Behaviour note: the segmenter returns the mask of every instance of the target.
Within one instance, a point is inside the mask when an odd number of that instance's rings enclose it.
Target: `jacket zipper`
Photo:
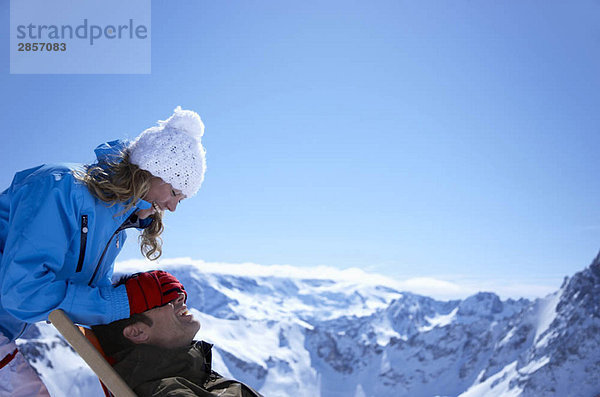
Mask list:
[[[136,216],[136,223],[131,223],[129,215],[126,219],[112,235],[109,240],[104,249],[93,274],[88,284],[90,287],[99,269],[107,250],[111,243],[113,238],[120,232],[128,228],[133,227],[139,226],[139,220]]]
[[[80,250],[78,262],[76,269],[76,273],[81,272],[85,256],[86,247],[88,231],[88,215],[82,215],[81,220],[81,229],[80,246]]]
[[[95,269],[95,270],[87,286],[91,286],[92,283],[99,269],[107,250],[111,243],[113,238],[122,230],[120,226],[112,235],[109,240],[104,249]]]

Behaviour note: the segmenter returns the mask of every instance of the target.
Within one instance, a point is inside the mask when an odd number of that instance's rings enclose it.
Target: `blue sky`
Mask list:
[[[586,267],[598,251],[600,239],[599,173],[600,121],[600,3],[593,1],[402,2],[398,1],[333,1],[277,2],[152,1],[152,73],[148,75],[9,75],[8,1],[4,0],[0,7],[5,34],[1,43],[0,102],[2,110],[0,186],[7,186],[15,171],[42,163],[59,161],[90,162],[96,144],[117,138],[131,138],[160,119],[167,118],[177,105],[198,111],[205,123],[208,170],[201,192],[167,217],[164,250],[165,258],[185,256],[215,262],[357,267],[401,280],[425,277],[475,288],[492,289],[506,296],[533,296],[559,288],[562,278]],[[123,251],[121,260],[140,257],[132,237]]]

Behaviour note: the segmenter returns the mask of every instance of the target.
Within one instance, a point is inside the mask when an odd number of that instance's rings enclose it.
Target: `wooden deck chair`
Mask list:
[[[104,352],[97,337],[91,329],[80,326],[76,326],[85,337],[107,362],[112,366],[115,364],[114,358],[107,356]],[[104,392],[106,397],[114,397],[114,394],[112,394],[104,383],[99,378],[99,382]]]
[[[95,373],[100,380],[107,397],[111,397],[110,393],[116,397],[137,397],[131,389],[107,361],[101,352],[102,351],[97,339],[90,330],[84,328],[83,331],[78,327],[74,325],[70,319],[60,308],[50,313],[49,318],[50,321]]]

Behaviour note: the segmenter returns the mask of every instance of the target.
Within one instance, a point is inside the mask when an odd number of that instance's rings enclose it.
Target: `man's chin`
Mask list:
[[[190,322],[190,331],[194,330],[193,331],[193,338],[195,338],[195,336],[199,331],[201,327],[201,323],[198,320],[194,319],[193,320],[191,324]]]
[[[195,330],[196,334],[201,328],[201,324],[198,320],[194,319],[194,323],[196,326],[196,332]]]

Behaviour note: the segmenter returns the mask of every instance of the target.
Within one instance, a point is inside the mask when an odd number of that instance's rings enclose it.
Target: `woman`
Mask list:
[[[48,394],[40,380],[16,350],[15,340],[24,332],[28,324],[47,319],[48,313],[57,308],[64,310],[74,322],[89,325],[107,323],[130,316],[130,308],[137,296],[129,296],[124,285],[114,288],[111,284],[114,262],[126,238],[125,229],[135,227],[142,230],[140,238],[141,251],[149,260],[157,259],[161,253],[162,214],[164,210],[175,211],[180,201],[195,194],[202,183],[206,166],[204,149],[201,143],[204,126],[198,114],[178,107],[170,118],[144,131],[131,143],[113,141],[96,148],[97,163],[89,166],[61,165],[44,165],[17,173],[10,187],[0,195],[0,368],[0,395],[7,391],[13,395]]]

